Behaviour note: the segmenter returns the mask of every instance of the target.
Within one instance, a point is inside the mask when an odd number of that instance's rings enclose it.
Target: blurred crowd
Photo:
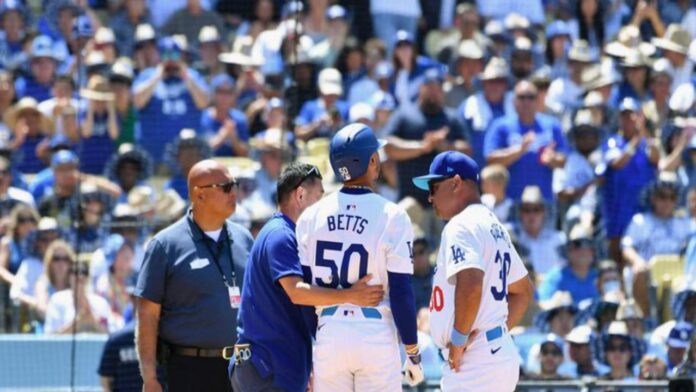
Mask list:
[[[442,225],[434,216],[426,194],[416,190],[409,179],[424,172],[437,152],[456,149],[472,156],[481,166],[482,200],[508,228],[535,281],[538,293],[522,325],[514,330],[527,379],[563,379],[591,376],[614,380],[661,379],[674,375],[696,376],[696,238],[692,235],[696,222],[696,4],[690,0],[378,0],[335,1],[331,0],[4,0],[0,12],[0,331],[49,334],[116,331],[133,320],[131,293],[149,237],[185,214],[188,200],[187,175],[192,165],[211,156],[228,165],[238,180],[236,221],[256,233],[275,210],[276,180],[284,164],[297,159],[319,166],[328,192],[337,188],[328,163],[328,138],[347,122],[365,122],[389,142],[381,154],[383,176],[374,187],[384,196],[404,206],[414,224],[414,278],[425,367],[430,378],[438,378],[441,361],[427,333],[433,259]]]

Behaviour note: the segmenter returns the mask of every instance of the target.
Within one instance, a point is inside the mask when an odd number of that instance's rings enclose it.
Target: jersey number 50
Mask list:
[[[343,243],[330,241],[317,241],[315,258],[317,266],[329,268],[331,277],[328,282],[321,278],[317,277],[314,281],[319,286],[329,288],[349,288],[353,285],[349,281],[349,269],[351,258],[356,253],[359,259],[359,273],[356,281],[367,275],[368,263],[368,253],[362,244],[351,244],[345,249],[340,265],[340,274],[336,260],[331,259],[327,259],[325,253],[327,250],[341,252],[343,249]]]

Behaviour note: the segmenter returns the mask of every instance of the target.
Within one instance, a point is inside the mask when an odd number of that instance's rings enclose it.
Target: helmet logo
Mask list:
[[[349,171],[347,167],[343,166],[338,169],[338,171],[343,181],[347,181],[351,179],[351,176]]]

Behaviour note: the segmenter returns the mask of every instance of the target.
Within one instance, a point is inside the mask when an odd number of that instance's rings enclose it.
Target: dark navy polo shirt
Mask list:
[[[159,326],[159,336],[166,342],[176,345],[206,348],[219,348],[232,345],[236,342],[236,321],[237,311],[231,308],[228,291],[211,251],[219,252],[219,264],[226,276],[228,282],[232,285],[232,262],[236,278],[236,284],[242,286],[247,258],[253,240],[248,230],[239,225],[228,220],[225,224],[227,235],[221,234],[216,245],[196,224],[189,214],[156,235],[148,245],[134,295],[161,304],[161,313]]]
[[[295,231],[295,224],[283,214],[275,214],[260,231],[250,253],[237,327],[239,343],[251,343],[251,360],[262,377],[273,374],[273,384],[287,391],[305,391],[311,368],[311,334],[303,317],[303,311],[308,308],[293,304],[279,282],[281,278],[292,275],[304,277],[299,259]]]

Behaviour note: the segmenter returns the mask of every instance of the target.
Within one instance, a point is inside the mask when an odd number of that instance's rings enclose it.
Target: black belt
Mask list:
[[[234,350],[234,346],[229,346],[221,348],[209,349],[190,347],[176,346],[170,345],[169,348],[172,355],[186,356],[191,357],[218,358],[229,360],[232,356]]]

